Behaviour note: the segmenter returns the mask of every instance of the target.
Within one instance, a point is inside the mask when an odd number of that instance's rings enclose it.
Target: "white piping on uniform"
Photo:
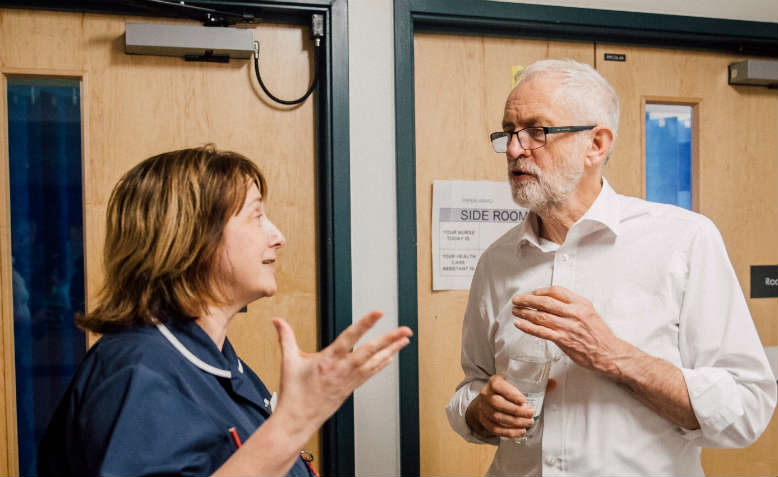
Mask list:
[[[231,378],[231,372],[228,370],[219,369],[204,362],[187,349],[172,333],[165,325],[157,321],[155,325],[164,337],[189,361],[202,370],[217,376],[227,378]]]

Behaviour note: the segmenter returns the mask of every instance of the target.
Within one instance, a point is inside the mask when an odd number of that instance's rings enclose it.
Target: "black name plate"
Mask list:
[[[607,61],[614,61],[625,62],[626,60],[626,56],[625,54],[605,53],[603,58]]]
[[[751,266],[751,298],[773,298],[778,297],[778,265],[762,265],[758,266]]]

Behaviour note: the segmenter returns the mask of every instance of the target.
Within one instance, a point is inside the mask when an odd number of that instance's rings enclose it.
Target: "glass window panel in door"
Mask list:
[[[37,78],[8,78],[7,85],[12,270],[16,395],[20,475],[36,475],[37,444],[86,349],[85,334],[74,325],[74,314],[85,312],[84,287],[81,115],[81,89],[80,80]]]
[[[646,141],[646,200],[676,205],[691,210],[692,206],[691,174],[692,170],[692,125],[693,115],[692,106],[688,105],[648,103],[646,107],[645,129]]]

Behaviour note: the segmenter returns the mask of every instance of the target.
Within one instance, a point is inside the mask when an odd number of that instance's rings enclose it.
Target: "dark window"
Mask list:
[[[85,334],[74,326],[74,314],[84,311],[85,298],[83,237],[82,161],[80,81],[36,78],[9,78],[7,83],[13,288],[14,329],[19,465],[20,475],[36,475],[37,445],[77,365],[86,351]]]

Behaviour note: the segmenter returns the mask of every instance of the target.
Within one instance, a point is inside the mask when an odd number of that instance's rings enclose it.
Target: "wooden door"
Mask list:
[[[722,233],[728,253],[746,297],[750,297],[750,265],[778,264],[778,162],[776,90],[750,86],[731,86],[727,84],[728,64],[746,59],[732,54],[599,44],[596,48],[597,69],[613,84],[621,100],[621,123],[619,136],[605,174],[616,190],[627,195],[645,196],[645,103],[650,102],[691,104],[694,110],[692,138],[692,190],[694,209],[712,219]],[[775,414],[768,429],[754,445],[742,450],[703,450],[703,465],[707,475],[776,475],[778,464],[776,453],[778,432]],[[778,302],[773,299],[749,299],[748,305],[764,346],[776,346],[778,342]],[[626,54],[626,62],[604,61],[604,53]]]
[[[493,446],[468,444],[450,428],[443,410],[463,376],[460,364],[461,329],[468,291],[432,291],[431,223],[432,211],[432,183],[434,179],[507,180],[505,155],[494,153],[488,138],[490,132],[500,130],[505,99],[512,88],[512,68],[550,57],[568,57],[593,65],[593,46],[589,43],[581,43],[416,33],[414,40],[417,220],[418,252],[418,330],[419,368],[420,475],[484,475],[497,449]]]
[[[279,389],[280,351],[270,318],[277,316],[285,317],[295,330],[302,350],[317,350],[318,311],[314,101],[310,99],[298,107],[280,107],[268,101],[257,85],[249,60],[234,60],[227,64],[186,62],[181,58],[126,55],[123,50],[125,21],[177,24],[192,22],[164,19],[4,9],[0,11],[0,71],[3,81],[10,76],[49,76],[81,79],[85,261],[87,308],[92,307],[102,279],[101,255],[105,229],[105,207],[111,190],[121,175],[145,158],[157,153],[212,142],[222,149],[239,151],[255,161],[268,179],[267,212],[287,237],[287,244],[279,253],[278,281],[280,290],[275,297],[254,303],[233,321],[228,333],[239,354],[261,376],[271,391]],[[2,236],[0,280],[2,295],[2,350],[3,390],[0,395],[0,474],[8,475],[18,473],[14,382],[13,323],[10,313],[10,264],[7,178],[8,162],[4,115],[0,164],[0,210],[4,211],[0,221]],[[263,47],[263,79],[274,94],[283,98],[297,97],[307,89],[312,75],[312,59],[308,28],[285,25],[262,24],[254,30]],[[306,446],[320,458],[318,434]]]

